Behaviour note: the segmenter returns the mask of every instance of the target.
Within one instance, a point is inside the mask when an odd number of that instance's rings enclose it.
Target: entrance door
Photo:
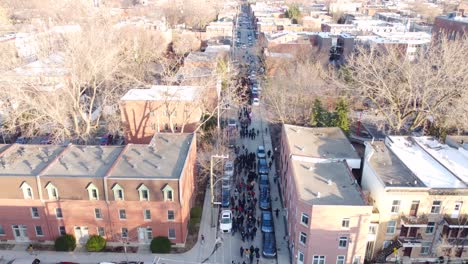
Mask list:
[[[411,207],[410,210],[410,216],[414,216],[413,217],[417,216],[417,214],[419,206],[419,201],[412,201]]]
[[[298,251],[297,260],[297,264],[303,264],[304,262],[304,254],[300,251]]]
[[[456,202],[454,206],[454,209],[452,213],[451,218],[457,218],[459,217],[462,204],[462,202]]]
[[[408,236],[409,237],[413,238],[417,236],[417,232],[419,228],[411,227],[413,228],[410,228]]]
[[[152,241],[153,236],[152,232],[152,228],[148,227],[149,228],[138,228],[138,237],[139,243],[150,243],[151,239]]]
[[[29,240],[27,233],[27,227],[24,225],[13,225],[12,227],[16,242],[28,242]]]
[[[76,228],[75,226],[75,236],[78,243],[82,244],[86,244],[87,241],[89,237],[88,231],[88,227],[84,226],[85,227],[81,227],[77,226]]]
[[[410,257],[411,256],[412,248],[410,247],[408,247],[404,249],[404,256]]]

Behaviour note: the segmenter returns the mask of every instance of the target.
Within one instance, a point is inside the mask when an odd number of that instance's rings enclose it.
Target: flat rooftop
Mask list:
[[[402,161],[392,152],[388,149],[383,141],[374,141],[373,143],[367,142],[368,146],[371,147],[373,152],[368,161],[373,170],[376,174],[382,181],[386,187],[427,187],[424,183],[420,181],[418,177],[410,171]]]
[[[122,154],[122,158],[111,171],[108,176],[111,178],[154,178],[177,179],[179,178],[186,160],[191,144],[193,138],[193,134],[175,134],[155,134],[149,145],[128,145],[126,151]]]
[[[200,87],[194,86],[172,86],[154,85],[147,89],[132,89],[127,92],[121,99],[121,101],[167,101],[165,100],[174,101],[191,101],[195,100],[197,94],[198,94]]]
[[[385,141],[386,144],[390,149],[405,165],[407,167],[428,187],[433,188],[465,188],[468,186],[452,174],[452,173],[433,158],[410,137],[406,136],[388,136]]]
[[[349,169],[344,161],[333,161],[323,160],[323,162],[306,162],[293,159],[291,164],[294,174],[297,190],[300,198],[306,202],[315,205],[348,205],[361,206],[366,204],[358,189],[358,187],[351,175]]]
[[[336,127],[305,127],[290,125],[284,125],[284,132],[291,150],[291,154],[296,155],[327,159],[360,159],[353,146],[340,128]]]

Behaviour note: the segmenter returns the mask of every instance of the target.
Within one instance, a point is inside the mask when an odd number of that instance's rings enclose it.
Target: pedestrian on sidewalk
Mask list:
[[[268,150],[267,154],[270,159],[271,154],[271,150]]]
[[[280,217],[279,216],[279,210],[280,209],[276,208],[275,211],[276,218]]]
[[[265,131],[266,135],[268,132],[268,128],[266,126]]]
[[[201,244],[204,245],[205,243],[205,238],[203,234],[201,234]]]
[[[241,245],[240,249],[240,253],[241,259],[243,257],[244,249]]]

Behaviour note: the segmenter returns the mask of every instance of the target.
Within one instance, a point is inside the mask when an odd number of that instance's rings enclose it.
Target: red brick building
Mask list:
[[[461,39],[468,31],[468,16],[464,13],[467,12],[463,9],[458,9],[461,11],[457,13],[452,13],[445,16],[440,16],[435,18],[433,29],[433,40],[439,40],[443,35],[451,40]]]
[[[52,241],[61,234],[74,234],[79,243],[85,243],[90,235],[99,234],[111,242],[149,243],[154,236],[166,236],[175,244],[184,244],[187,236],[187,227],[190,209],[194,200],[196,144],[195,134],[156,134],[149,145],[103,146],[87,146],[19,145],[0,145],[0,239],[12,242]]]

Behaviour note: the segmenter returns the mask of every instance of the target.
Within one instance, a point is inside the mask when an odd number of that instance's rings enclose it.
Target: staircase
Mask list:
[[[386,263],[386,258],[393,253],[395,247],[396,248],[398,249],[402,247],[402,245],[400,241],[399,240],[395,240],[389,245],[377,254],[377,256],[375,260],[375,263]]]

